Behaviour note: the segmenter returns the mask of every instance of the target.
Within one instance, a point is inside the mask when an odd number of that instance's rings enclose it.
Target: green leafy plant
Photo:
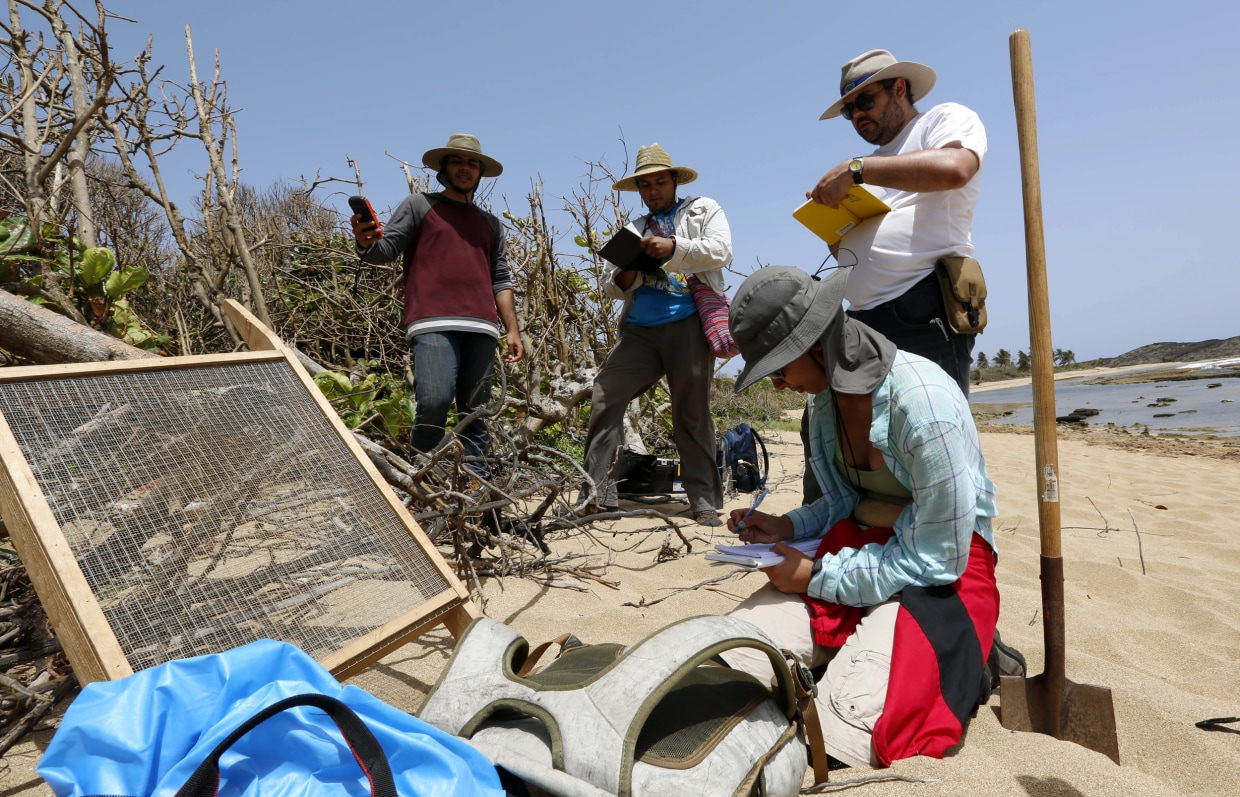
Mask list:
[[[51,247],[51,257],[39,253],[36,238],[26,218],[21,216],[10,216],[0,221],[0,282],[24,282],[36,287],[41,286],[44,278],[42,266],[46,265],[65,282],[76,308],[98,328],[138,348],[153,350],[170,341],[168,336],[156,334],[145,326],[125,298],[126,294],[144,287],[150,276],[143,265],[119,267],[114,253],[106,247],[87,247],[77,239],[63,234],[50,225],[45,225],[41,236]],[[47,297],[37,294],[28,298],[35,304],[48,305]]]
[[[356,384],[347,373],[336,371],[326,371],[314,376],[314,381],[348,427],[382,439],[389,448],[403,449],[413,423],[415,405],[403,380],[389,373],[369,373]]]

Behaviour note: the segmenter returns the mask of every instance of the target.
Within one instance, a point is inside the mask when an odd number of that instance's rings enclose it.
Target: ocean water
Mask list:
[[[1240,437],[1240,378],[1228,375],[1211,376],[1211,370],[1202,369],[1200,373],[1206,378],[1183,381],[1161,381],[1116,385],[1089,385],[1085,378],[1055,381],[1056,416],[1063,416],[1079,408],[1097,409],[1100,413],[1085,420],[1088,426],[1104,426],[1109,423],[1140,433],[1147,428],[1151,435],[1188,435],[1210,437]],[[970,393],[970,404],[976,413],[1012,412],[1008,416],[985,419],[990,423],[1033,424],[1032,385]]]

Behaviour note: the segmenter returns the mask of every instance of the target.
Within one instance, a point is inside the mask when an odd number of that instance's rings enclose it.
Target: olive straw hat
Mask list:
[[[423,163],[427,168],[437,171],[442,170],[444,158],[453,154],[476,158],[480,161],[483,167],[482,175],[491,178],[499,176],[503,170],[502,164],[493,158],[483,154],[479,140],[473,135],[461,133],[451,135],[446,146],[427,150],[423,156]]]
[[[650,145],[640,147],[636,159],[636,165],[633,173],[614,183],[613,190],[620,191],[637,191],[636,179],[639,175],[666,170],[671,171],[675,177],[677,185],[684,185],[697,179],[698,172],[688,167],[674,165],[670,156],[657,142]]]
[[[863,323],[848,316],[841,307],[848,273],[841,268],[820,282],[798,268],[773,265],[757,270],[743,282],[733,300],[729,315],[730,330],[746,364],[736,381],[735,391],[739,392],[784,367],[810,350],[815,343],[821,343],[829,386],[839,394],[864,394],[872,392],[890,371],[897,347],[887,338]]]
[[[824,120],[839,116],[846,96],[876,82],[890,78],[903,77],[908,83],[911,94],[916,99],[921,99],[932,89],[936,81],[936,73],[932,68],[916,62],[899,62],[888,50],[870,50],[845,63],[841,70],[840,98],[822,113],[819,119]]]

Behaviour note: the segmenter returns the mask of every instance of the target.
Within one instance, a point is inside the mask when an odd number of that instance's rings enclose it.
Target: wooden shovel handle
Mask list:
[[[1061,557],[1060,516],[1053,360],[1036,128],[1036,112],[1031,54],[1028,30],[1014,31],[1010,38],[1014,98],[1022,178],[1027,259],[1028,296],[1038,498],[1041,554],[1046,557]]]

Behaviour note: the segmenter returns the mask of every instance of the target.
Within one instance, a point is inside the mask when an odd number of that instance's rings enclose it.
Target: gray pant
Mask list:
[[[666,375],[670,386],[674,441],[680,458],[681,479],[693,510],[722,509],[723,491],[715,455],[715,433],[710,408],[710,395],[714,362],[697,313],[684,319],[657,327],[643,327],[625,323],[620,327],[620,338],[594,383],[585,457],[585,468],[597,485],[614,480],[618,451],[623,441],[623,420],[628,404]],[[618,502],[614,481],[593,498],[595,503],[610,506]]]

